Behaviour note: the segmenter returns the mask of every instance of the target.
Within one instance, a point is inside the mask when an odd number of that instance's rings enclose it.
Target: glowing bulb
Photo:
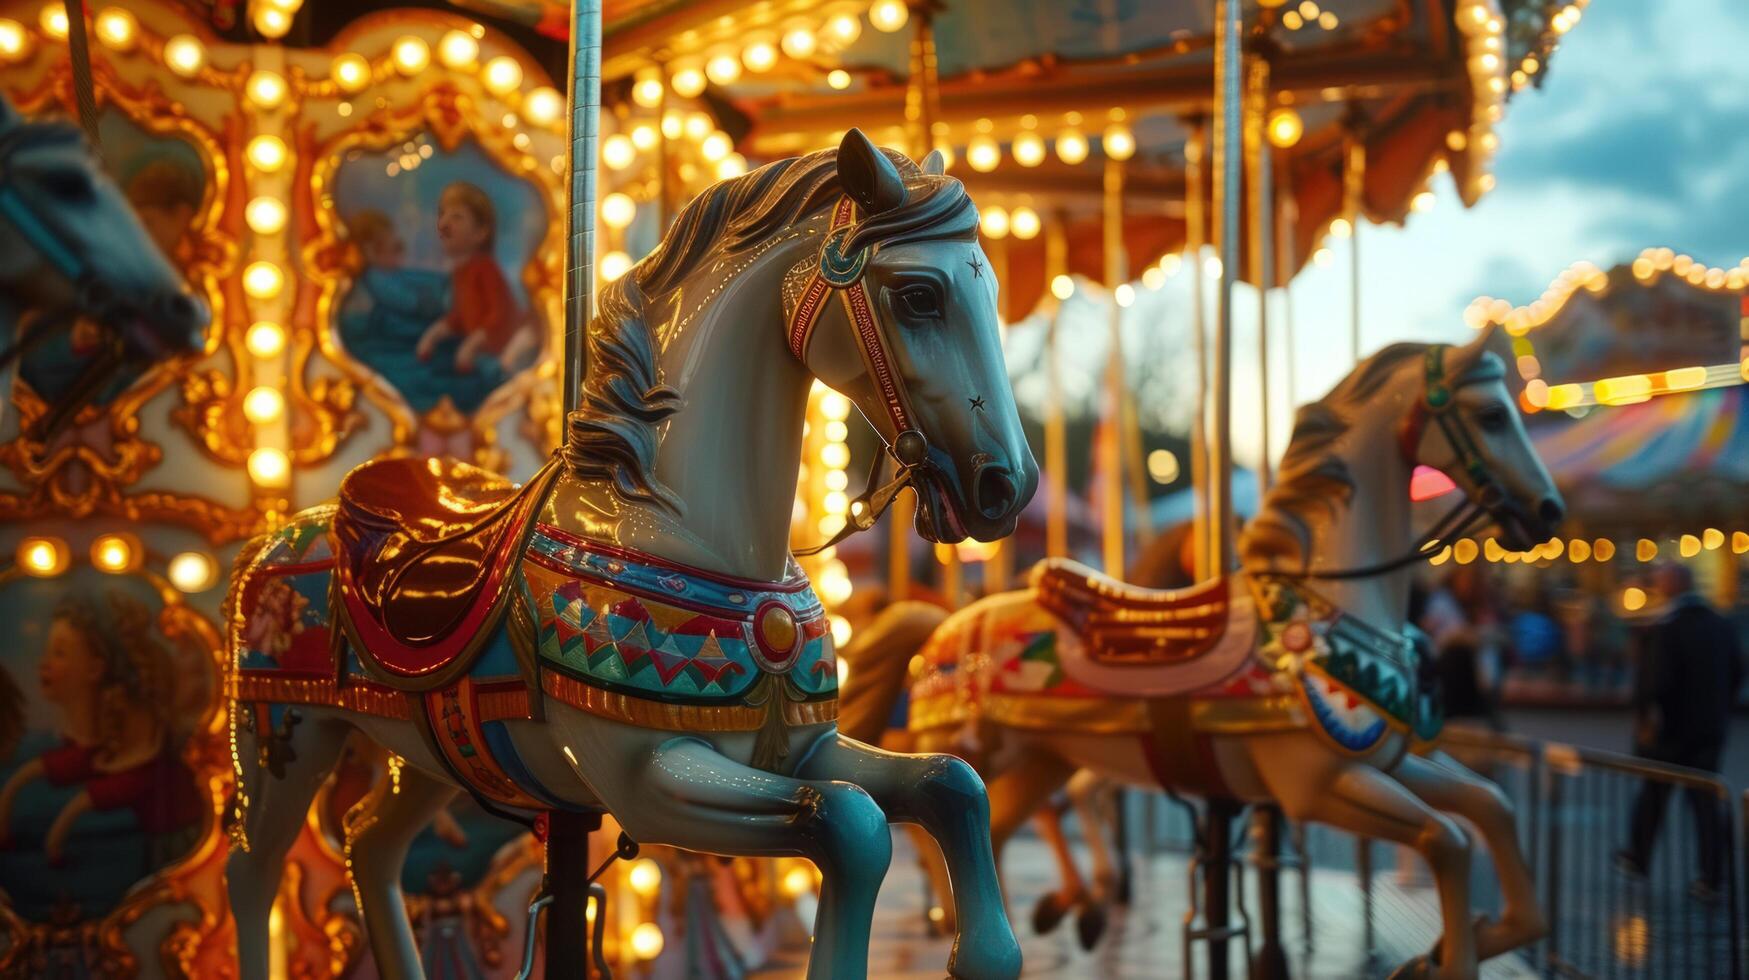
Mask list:
[[[7,18],[0,18],[0,59],[10,63],[22,60],[29,51],[29,36],[21,22]],[[170,46],[166,45],[166,57],[169,61]],[[173,71],[176,66],[172,63]]]
[[[820,30],[828,39],[841,48],[852,43],[860,36],[861,28],[860,18],[853,14],[842,12],[828,18]]]
[[[741,77],[742,65],[741,61],[732,51],[722,50],[713,54],[706,62],[704,70],[709,80],[715,84],[725,86],[733,83]]]
[[[348,53],[337,57],[333,60],[330,71],[331,77],[337,86],[346,93],[353,94],[363,90],[370,83],[372,71],[369,62],[361,55],[354,53]]]
[[[1436,202],[1436,195],[1431,190],[1418,192],[1411,200],[1411,209],[1418,212],[1430,211]]]
[[[868,13],[871,24],[878,30],[888,33],[893,33],[903,28],[907,22],[909,13],[908,4],[902,0],[875,0]]]
[[[1627,587],[1622,594],[1622,607],[1629,612],[1639,611],[1646,605],[1647,597],[1645,591],[1637,587]]]
[[[1161,448],[1151,451],[1148,455],[1146,461],[1149,474],[1154,481],[1163,485],[1173,483],[1181,474],[1181,465],[1176,455],[1169,450]]]
[[[1015,237],[1022,240],[1029,240],[1035,237],[1041,229],[1041,221],[1038,213],[1029,207],[1022,206],[1014,209],[1010,215],[1010,230]]]
[[[269,39],[281,38],[290,31],[293,20],[292,14],[283,9],[272,7],[261,7],[252,16],[252,22],[258,33]]]
[[[980,221],[980,229],[985,237],[998,240],[1006,237],[1010,230],[1010,217],[1007,211],[999,206],[991,206],[982,210]]]
[[[419,37],[408,35],[395,40],[391,50],[391,57],[396,69],[405,75],[412,76],[424,70],[430,63],[430,52],[428,44]]]
[[[663,115],[661,122],[661,131],[663,136],[670,140],[678,140],[684,133],[684,117],[677,111],[671,110]]]
[[[1133,286],[1128,283],[1122,283],[1115,288],[1114,295],[1117,305],[1121,308],[1127,308],[1134,304],[1135,295]]]
[[[780,883],[780,887],[785,896],[793,900],[813,890],[814,882],[814,877],[808,868],[798,864],[791,867],[784,875]]]
[[[687,114],[684,118],[684,133],[686,137],[695,141],[703,141],[715,128],[714,121],[708,113],[696,111]]]
[[[280,488],[288,485],[290,473],[290,462],[286,453],[278,448],[265,447],[254,450],[248,457],[247,467],[252,480],[259,486],[271,488]]]
[[[134,565],[139,552],[135,540],[130,540],[131,536],[122,534],[106,534],[99,537],[93,542],[90,555],[93,566],[102,571],[114,574],[129,571]]]
[[[1052,279],[1051,290],[1054,296],[1060,300],[1067,300],[1073,295],[1075,288],[1073,279],[1065,274],[1059,274]]]
[[[659,926],[652,922],[643,922],[633,930],[630,939],[631,952],[640,960],[651,960],[660,954],[664,946],[664,936]]]
[[[819,457],[822,464],[831,469],[842,469],[847,466],[850,458],[848,449],[843,443],[833,442],[821,447]]]
[[[1074,165],[1083,162],[1089,154],[1090,147],[1087,139],[1078,129],[1070,128],[1059,134],[1056,139],[1056,153],[1064,163]]]
[[[1702,545],[1701,540],[1698,536],[1691,534],[1683,534],[1679,540],[1679,552],[1682,558],[1692,558],[1699,554]]]
[[[452,30],[445,33],[439,41],[438,56],[443,64],[453,69],[460,69],[471,65],[477,60],[480,50],[478,41],[469,33],[459,30]]]
[[[683,63],[676,66],[670,78],[670,86],[676,94],[686,98],[698,97],[705,89],[707,82],[706,76],[695,63]]]
[[[204,591],[215,584],[218,576],[216,563],[210,555],[191,551],[178,554],[171,559],[167,566],[167,577],[174,587],[185,593],[196,593]]]
[[[638,152],[631,138],[624,134],[614,134],[601,142],[601,160],[609,168],[615,170],[623,170],[633,162]]]
[[[126,51],[132,48],[138,36],[138,23],[133,14],[118,7],[109,7],[100,12],[94,20],[94,29],[100,42],[118,51]]]
[[[769,35],[757,35],[749,40],[741,55],[742,63],[748,71],[761,74],[775,66],[777,58],[777,47]]]
[[[282,417],[285,406],[284,396],[276,387],[262,385],[251,389],[245,397],[243,407],[245,417],[251,422],[257,424],[265,424],[273,422]]]
[[[841,615],[833,614],[828,617],[834,645],[841,648],[849,643],[853,634],[853,629],[849,620]],[[840,660],[840,687],[848,680],[847,661]]]
[[[1353,224],[1346,218],[1338,217],[1329,224],[1329,234],[1333,237],[1340,239],[1349,238],[1353,232]]]
[[[282,76],[274,72],[265,70],[257,70],[250,75],[246,83],[246,95],[251,102],[264,109],[271,109],[281,104],[287,94],[287,84]]]
[[[610,228],[622,229],[630,225],[635,218],[637,205],[629,195],[618,191],[605,196],[602,201],[601,210],[603,222]]]
[[[245,214],[246,222],[252,231],[261,235],[275,235],[285,227],[287,220],[287,209],[281,201],[273,197],[263,196],[251,200],[246,207]]]
[[[43,7],[39,17],[39,24],[44,33],[57,40],[66,40],[69,29],[69,21],[67,12],[63,4],[57,2],[48,4]]]
[[[600,275],[605,282],[612,282],[618,280],[631,268],[632,262],[628,254],[622,251],[615,250],[607,253],[601,257],[599,267]]]
[[[557,121],[563,113],[564,105],[563,97],[552,87],[542,86],[531,91],[523,101],[523,112],[530,121],[543,126],[550,125]]]
[[[1011,152],[1017,163],[1024,167],[1034,167],[1042,163],[1045,156],[1045,147],[1042,138],[1035,132],[1022,132],[1014,138],[1011,147]]]
[[[245,292],[250,296],[257,299],[269,299],[278,296],[284,285],[284,274],[279,266],[269,261],[262,260],[251,263],[244,271],[243,282]]]
[[[647,108],[655,108],[661,105],[664,97],[664,85],[659,75],[639,78],[634,84],[632,91],[633,100],[640,106]]]
[[[523,79],[523,71],[521,65],[512,57],[505,55],[493,58],[485,64],[482,76],[483,83],[488,90],[494,94],[502,97],[519,88]]]
[[[1135,136],[1128,126],[1122,123],[1113,123],[1107,127],[1102,135],[1102,145],[1106,156],[1114,160],[1122,161],[1130,159],[1134,154],[1137,148]]]
[[[246,347],[253,356],[264,359],[274,357],[283,351],[286,338],[284,330],[279,324],[268,321],[258,321],[251,326],[245,336]]]
[[[817,48],[817,37],[806,21],[791,21],[785,29],[780,42],[783,52],[792,58],[802,60],[812,57]]]
[[[747,162],[744,156],[737,153],[731,153],[718,162],[716,166],[716,175],[719,180],[726,180],[743,175],[747,172]]]
[[[843,90],[848,88],[853,80],[850,73],[842,69],[833,69],[827,76],[828,85],[835,90]]]
[[[971,140],[966,149],[966,162],[973,170],[983,173],[991,172],[1000,164],[1000,148],[994,139],[988,136],[978,136]]]
[[[27,537],[20,542],[16,555],[16,562],[26,573],[36,577],[52,577],[64,571],[70,563],[69,551],[65,542],[57,538],[47,537]]]
[[[190,78],[196,75],[205,64],[205,50],[200,41],[192,35],[180,34],[169,38],[165,43],[163,55],[166,65],[176,74],[185,78]]]
[[[1726,539],[1724,533],[1716,528],[1708,528],[1703,531],[1702,538],[1702,545],[1707,550],[1717,550],[1722,547]]]
[[[653,859],[641,858],[634,862],[628,872],[628,882],[633,892],[645,899],[653,898],[658,894],[662,880],[661,869]]]
[[[720,131],[709,133],[700,144],[700,153],[706,161],[715,163],[726,157],[733,149],[732,142],[728,136]]]
[[[1272,145],[1281,148],[1289,148],[1297,144],[1303,134],[1303,120],[1293,108],[1282,107],[1270,112],[1266,125],[1268,139]]]
[[[635,148],[641,151],[648,151],[656,146],[658,135],[656,128],[650,124],[644,123],[636,126],[631,130],[630,137]]]
[[[828,391],[821,397],[820,408],[825,418],[834,421],[842,421],[848,418],[850,407],[849,399],[845,396],[838,392]]]

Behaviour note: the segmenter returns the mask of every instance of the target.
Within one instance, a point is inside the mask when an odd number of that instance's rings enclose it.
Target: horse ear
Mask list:
[[[837,156],[838,179],[844,191],[857,205],[864,215],[876,214],[891,210],[903,204],[907,195],[903,180],[894,164],[859,129],[853,128],[847,132],[840,145]]]
[[[1447,369],[1450,376],[1458,377],[1473,368],[1488,351],[1495,336],[1500,328],[1498,323],[1490,322],[1476,333],[1475,339],[1454,349],[1448,359]]]
[[[941,176],[946,173],[946,157],[938,147],[937,149],[932,149],[922,162],[922,170],[925,174]]]

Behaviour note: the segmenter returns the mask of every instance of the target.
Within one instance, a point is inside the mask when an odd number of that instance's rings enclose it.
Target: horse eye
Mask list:
[[[42,180],[43,187],[51,195],[64,201],[75,202],[89,201],[95,194],[95,187],[88,174],[77,170],[59,170],[48,173]]]
[[[1510,418],[1506,410],[1498,405],[1494,405],[1480,411],[1477,417],[1478,423],[1485,431],[1494,432],[1504,431],[1509,426]]]
[[[940,299],[934,287],[922,283],[903,287],[897,294],[898,305],[901,311],[910,317],[918,319],[936,319],[942,316]]]

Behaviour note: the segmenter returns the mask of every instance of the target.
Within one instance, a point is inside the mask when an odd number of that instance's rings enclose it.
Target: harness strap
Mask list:
[[[50,265],[70,283],[80,283],[84,277],[84,265],[65,243],[51,232],[47,225],[16,189],[8,183],[0,182],[0,215],[13,225]]]

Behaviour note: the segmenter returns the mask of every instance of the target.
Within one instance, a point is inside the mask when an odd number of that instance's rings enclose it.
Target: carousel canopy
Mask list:
[[[1582,263],[1567,270],[1538,301],[1522,308],[1484,297],[1471,305],[1468,316],[1475,325],[1504,324],[1498,350],[1516,365],[1528,427],[1543,458],[1565,493],[1573,517],[1582,527],[1654,531],[1698,525],[1742,525],[1749,476],[1749,319],[1742,291],[1749,283],[1749,265],[1715,270],[1663,248],[1607,272]]]

